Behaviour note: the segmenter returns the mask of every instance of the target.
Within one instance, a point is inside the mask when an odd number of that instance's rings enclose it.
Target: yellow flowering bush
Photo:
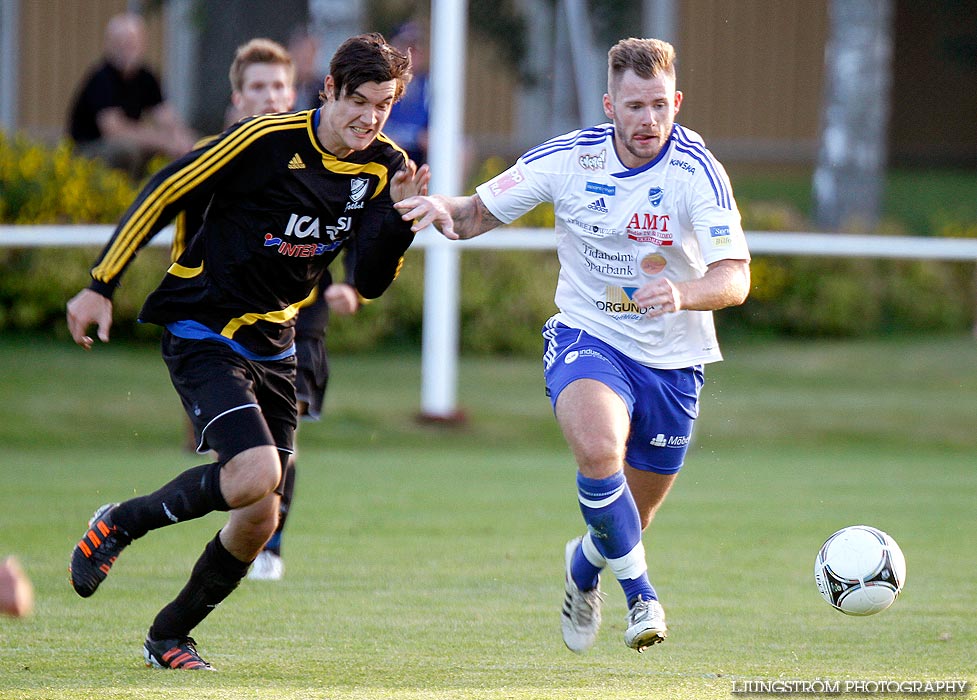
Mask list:
[[[110,223],[119,218],[136,194],[135,186],[124,173],[109,168],[97,161],[77,156],[69,141],[63,141],[52,149],[20,135],[11,136],[0,130],[0,224]]]
[[[135,197],[138,188],[124,173],[110,168],[98,161],[79,156],[67,140],[51,148],[21,135],[10,135],[0,130],[0,224],[30,225],[35,224],[108,224],[116,222]],[[44,247],[14,248],[0,247],[0,330],[51,330],[65,336],[64,306],[68,298],[89,283],[89,270],[98,249]],[[118,293],[115,305],[117,326],[125,336],[127,325],[136,333],[146,334],[145,330],[125,322],[134,318],[145,294],[155,285],[165,267],[165,256],[158,251],[146,251],[126,276],[126,293]],[[149,274],[140,274],[139,267],[150,270]]]
[[[974,322],[977,287],[973,263],[953,261],[774,255],[755,255],[751,263],[751,294],[744,306],[724,310],[716,315],[717,322],[723,329],[808,337],[848,337],[907,332],[959,332],[971,328]],[[745,229],[760,231],[811,231],[813,227],[799,212],[784,204],[745,201],[740,204]],[[936,231],[937,235],[967,236],[977,233],[973,224],[949,222]],[[895,221],[883,221],[878,228],[879,235],[908,235],[903,226]]]

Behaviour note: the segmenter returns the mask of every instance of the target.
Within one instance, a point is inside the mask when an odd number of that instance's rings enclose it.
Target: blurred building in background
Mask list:
[[[604,89],[604,55],[615,38],[626,35],[658,35],[675,43],[679,53],[679,86],[686,94],[680,122],[704,134],[723,162],[813,164],[817,157],[830,0],[470,0],[464,137],[474,147],[476,163],[493,154],[509,159],[554,133],[603,120],[599,101]],[[142,10],[149,24],[151,63],[160,71],[167,96],[201,134],[217,131],[230,94],[226,72],[236,45],[257,35],[285,42],[298,25],[319,33],[323,62],[345,36],[368,29],[388,33],[407,16],[428,16],[430,2],[403,0],[250,0],[246,3],[199,0],[0,0],[0,126],[52,142],[63,136],[70,101],[86,70],[99,58],[105,21],[120,10]],[[895,0],[888,160],[894,164],[977,166],[977,3],[942,0]],[[491,27],[508,10],[518,22]]]

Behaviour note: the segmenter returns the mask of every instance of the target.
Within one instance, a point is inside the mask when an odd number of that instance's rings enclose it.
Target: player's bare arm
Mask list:
[[[634,294],[634,301],[641,306],[649,308],[646,316],[653,317],[682,310],[711,311],[742,304],[748,296],[750,285],[749,261],[728,259],[718,261],[708,266],[706,274],[698,279],[681,282],[673,282],[664,278],[655,280],[644,285]]]
[[[478,194],[461,197],[449,197],[441,195],[435,195],[427,197],[412,197],[394,204],[401,213],[405,221],[413,220],[412,230],[417,232],[431,225],[435,226],[445,237],[453,240],[473,238],[502,224],[485,206]]]
[[[93,343],[93,339],[87,335],[87,330],[92,324],[96,324],[98,338],[103,342],[109,342],[109,333],[112,323],[112,316],[113,306],[111,300],[95,291],[87,288],[82,290],[67,303],[67,325],[74,341],[85,350],[91,350]]]

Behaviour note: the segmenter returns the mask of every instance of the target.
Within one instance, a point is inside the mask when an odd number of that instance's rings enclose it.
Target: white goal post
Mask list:
[[[441,285],[441,292],[424,294],[424,341],[422,345],[422,381],[420,414],[424,419],[450,421],[458,415],[456,390],[457,376],[459,292],[457,257],[466,250],[487,249],[510,250],[555,250],[555,237],[552,229],[504,227],[468,241],[447,241],[431,227],[418,234],[412,247],[437,252],[448,272],[433,283]],[[747,231],[746,236],[752,255],[783,255],[951,260],[977,262],[977,239],[862,235],[803,232],[765,232]],[[103,247],[115,228],[110,225],[0,225],[0,247]],[[169,246],[172,239],[172,228],[166,228],[149,243],[153,246]],[[445,338],[453,339],[450,343],[440,342]]]

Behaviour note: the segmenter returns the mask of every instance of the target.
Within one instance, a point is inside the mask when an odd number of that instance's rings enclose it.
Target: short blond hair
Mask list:
[[[238,92],[242,91],[245,69],[254,64],[262,64],[283,65],[287,69],[289,84],[294,85],[295,69],[290,53],[280,44],[267,38],[257,38],[249,41],[237,48],[234,59],[229,70],[229,79],[233,91]]]
[[[665,74],[675,80],[675,69],[676,55],[674,47],[670,43],[658,39],[636,38],[621,39],[608,51],[608,84],[609,90],[627,70],[632,70],[638,77],[646,79]]]

